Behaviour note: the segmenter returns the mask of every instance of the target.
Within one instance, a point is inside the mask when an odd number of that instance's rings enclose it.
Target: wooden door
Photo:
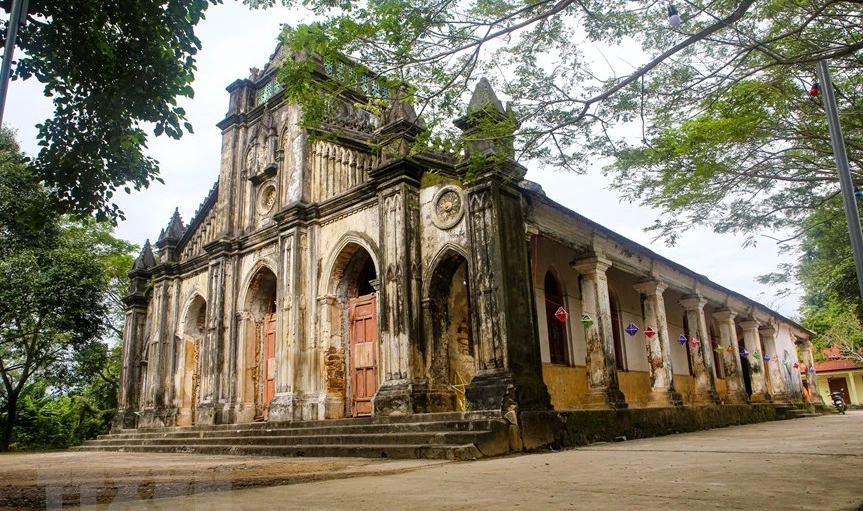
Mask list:
[[[275,370],[276,366],[275,359],[276,316],[275,313],[270,313],[265,316],[264,321],[264,372],[263,376],[264,384],[264,395],[263,408],[266,410],[274,396],[275,390]]]
[[[828,378],[828,385],[830,393],[836,392],[840,392],[846,404],[846,405],[850,404],[850,395],[848,389],[847,379],[844,377],[832,378]],[[830,403],[827,404],[832,404],[832,398]]]
[[[352,398],[351,403],[353,416],[372,415],[372,402],[376,389],[377,335],[375,294],[350,299],[349,306],[350,337],[351,377]]]

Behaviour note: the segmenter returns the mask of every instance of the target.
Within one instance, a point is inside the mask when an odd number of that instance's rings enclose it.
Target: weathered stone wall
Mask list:
[[[628,440],[708,429],[776,420],[776,408],[768,405],[725,405],[715,406],[652,408],[639,408],[623,410],[593,410],[558,412],[523,412],[520,417],[522,438],[526,449],[536,448],[548,445],[558,447],[572,447],[601,442],[608,442],[623,438]]]

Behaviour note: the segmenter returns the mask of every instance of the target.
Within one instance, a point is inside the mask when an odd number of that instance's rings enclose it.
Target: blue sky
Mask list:
[[[182,103],[196,132],[185,136],[179,141],[151,137],[149,153],[160,162],[165,185],[156,183],[148,190],[127,196],[121,193],[118,203],[129,219],[117,227],[117,235],[138,244],[149,238],[153,241],[168,221],[175,207],[179,207],[182,217],[188,221],[217,178],[220,159],[221,136],[216,124],[223,118],[228,106],[228,95],[224,88],[236,79],[248,77],[250,67],[263,67],[275,47],[281,24],[295,24],[306,19],[304,14],[277,7],[266,11],[251,11],[240,3],[227,1],[224,5],[212,6],[197,31],[204,47],[198,55],[198,72],[194,83],[195,99]],[[756,283],[755,276],[773,271],[778,263],[790,259],[786,256],[778,256],[776,243],[764,236],[754,248],[742,248],[742,238],[731,235],[716,235],[705,229],[695,229],[684,235],[674,247],[651,242],[651,235],[642,232],[658,216],[654,211],[621,201],[617,193],[609,188],[609,180],[601,176],[598,165],[583,176],[541,169],[528,163],[528,178],[541,184],[550,198],[670,259],[682,264],[724,286],[757,300],[787,316],[794,316],[798,305],[798,294],[776,301],[774,288]],[[39,83],[31,81],[11,83],[6,108],[5,123],[17,129],[22,146],[30,155],[37,151],[34,125],[49,116],[52,110],[50,100],[43,96]]]

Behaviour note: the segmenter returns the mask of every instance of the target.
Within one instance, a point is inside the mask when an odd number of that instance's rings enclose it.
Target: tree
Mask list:
[[[89,246],[81,245],[75,231],[63,223],[62,218],[53,208],[47,191],[27,164],[10,131],[3,129],[0,133],[0,400],[4,405],[3,429],[0,433],[0,451],[8,450],[15,425],[19,398],[32,378],[61,372],[72,364],[75,355],[100,342],[106,307],[102,299],[106,284],[103,267]]]
[[[23,51],[12,74],[17,79],[34,78],[43,83],[45,94],[53,98],[54,116],[37,127],[41,149],[34,163],[37,174],[47,185],[52,199],[66,211],[87,215],[94,211],[101,220],[123,218],[122,212],[111,201],[115,191],[146,188],[152,181],[159,179],[157,162],[143,153],[148,139],[141,123],[153,123],[155,134],[177,138],[192,129],[176,99],[193,96],[192,83],[195,67],[195,55],[201,44],[193,31],[210,4],[221,0],[140,0],[132,2],[103,2],[95,0],[30,0],[26,23],[20,28],[18,44]],[[1,0],[0,7],[7,13],[0,25],[0,38],[4,37],[12,0]]]
[[[803,285],[804,293],[801,310],[801,324],[817,333],[813,342],[820,351],[834,348],[840,357],[850,359],[863,366],[863,310],[857,284],[855,268],[848,239],[847,227],[840,199],[834,199],[804,220],[803,231],[799,245],[801,253],[797,263],[791,267],[765,277],[765,281],[782,282],[791,276]]]
[[[478,75],[489,75],[502,95],[509,98],[519,126],[517,156],[581,173],[595,156],[621,158],[608,170],[618,174],[621,192],[667,213],[654,228],[673,243],[681,230],[703,223],[719,231],[748,233],[792,227],[837,191],[819,101],[806,98],[817,60],[831,59],[844,99],[846,134],[860,126],[861,19],[857,0],[683,1],[679,6],[684,23],[673,29],[666,21],[666,4],[652,1],[538,0],[514,4],[503,0],[425,1],[282,0],[287,5],[301,4],[314,10],[321,20],[312,24],[285,29],[284,42],[299,56],[304,49],[325,59],[339,60],[343,54],[392,79],[391,85],[407,84],[397,98],[414,103],[430,128],[429,141],[445,146],[453,138],[451,120],[464,113],[465,94]],[[324,103],[313,98],[320,89],[310,87],[315,70],[310,58],[287,62],[281,74],[288,95],[305,106],[306,122],[319,120]],[[347,87],[362,88],[364,70],[339,77]],[[859,175],[859,139],[849,140],[849,149]],[[589,50],[617,49],[618,57],[608,57]],[[247,0],[253,7],[268,7],[274,0]],[[639,63],[610,64],[623,61],[619,54]]]

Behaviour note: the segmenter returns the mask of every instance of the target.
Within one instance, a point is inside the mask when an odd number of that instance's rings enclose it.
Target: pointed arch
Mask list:
[[[468,262],[468,266],[470,266],[470,258],[466,249],[462,246],[451,242],[447,242],[442,246],[431,260],[428,266],[425,274],[426,278],[423,279],[422,288],[422,295],[423,299],[429,298],[430,288],[435,272],[443,260],[450,258],[454,254],[460,255]],[[470,274],[470,267],[468,268],[468,274]]]
[[[318,289],[324,290],[325,295],[333,296],[337,294],[339,285],[345,274],[348,264],[360,247],[367,252],[379,276],[381,271],[379,251],[375,243],[366,234],[355,231],[349,231],[342,236],[331,251],[323,267],[324,271],[321,276]]]

